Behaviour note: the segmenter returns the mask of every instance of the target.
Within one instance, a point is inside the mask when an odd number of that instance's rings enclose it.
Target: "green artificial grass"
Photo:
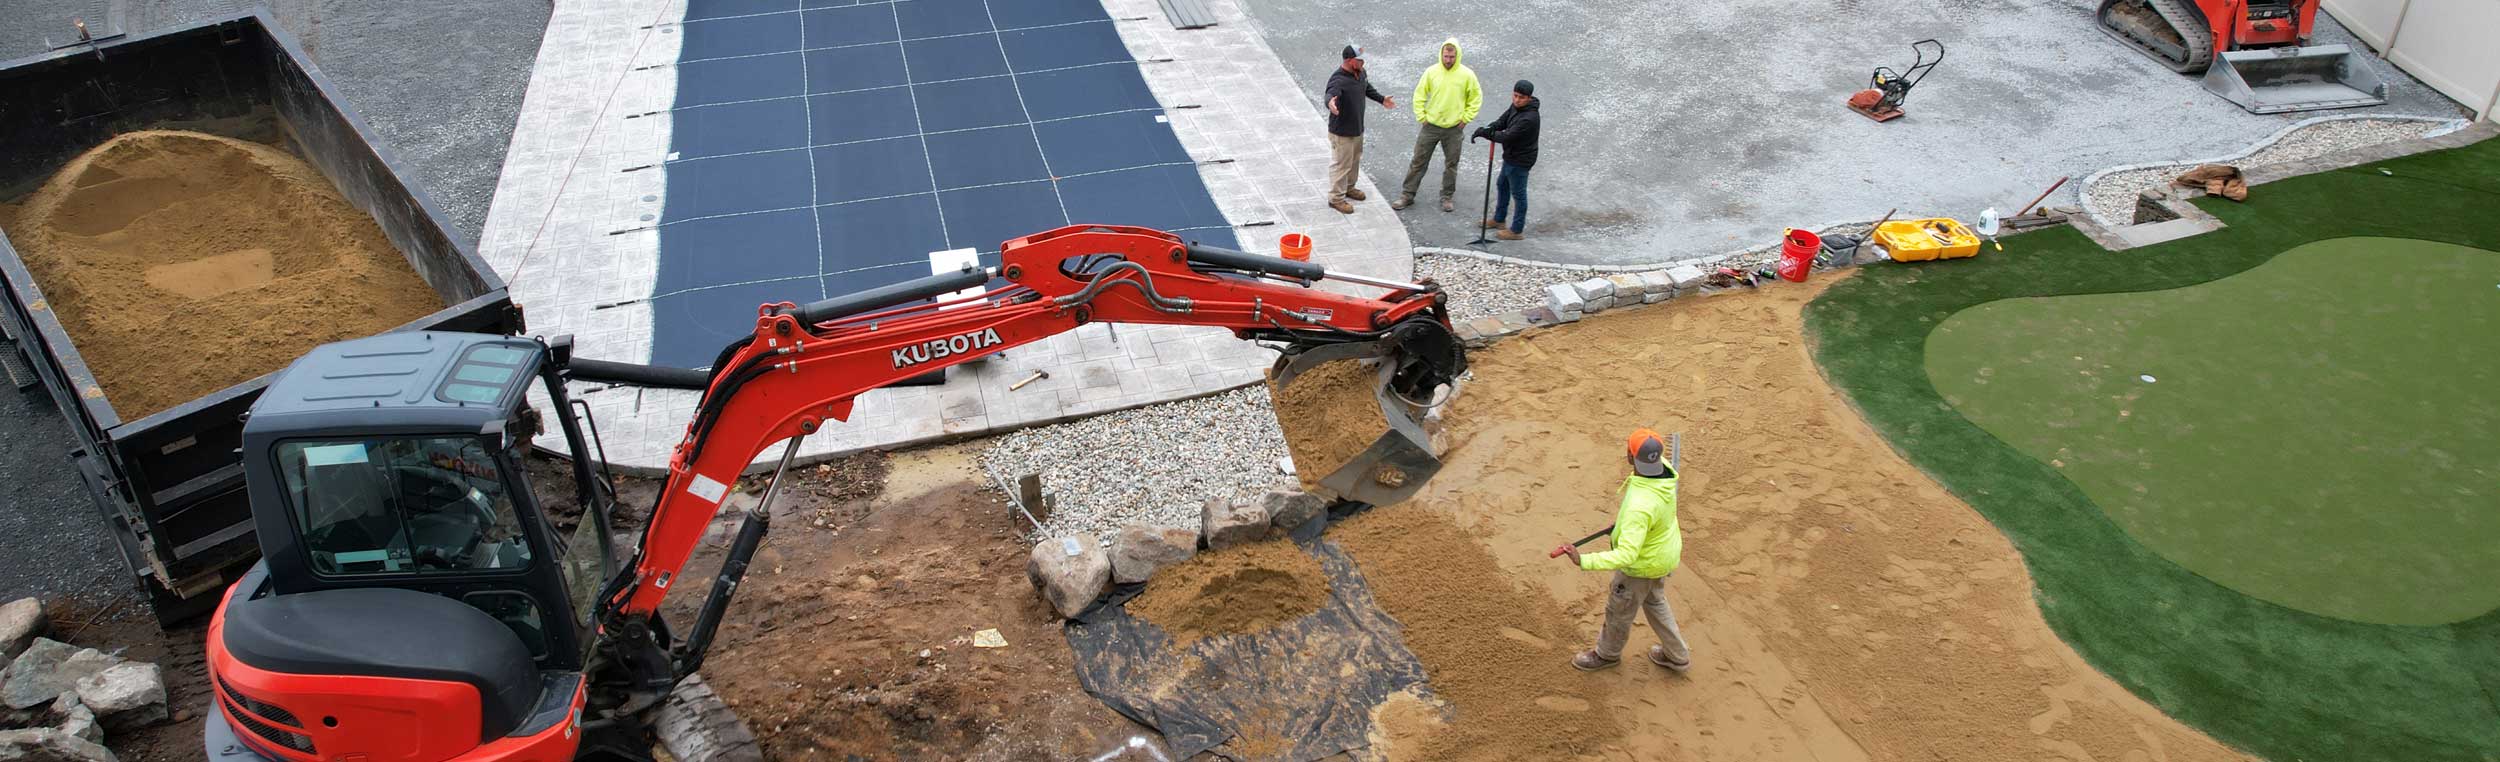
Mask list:
[[[1933,329],[1964,309],[2006,298],[2143,292],[2186,287],[2234,275],[2309,242],[2360,236],[2418,239],[2500,251],[2500,141],[2257,186],[2246,204],[2210,199],[2197,202],[2230,226],[2222,231],[2127,252],[2107,253],[2070,228],[2024,234],[1975,259],[1877,265],[1834,287],[1805,310],[1819,366],[1900,452],[1996,524],[2025,556],[2045,618],[2084,657],[2149,702],[2226,742],[2274,760],[2500,760],[2500,612],[2436,627],[2387,625],[2323,616],[2244,595],[2170,561],[2125,532],[2066,474],[1971,423],[1942,398],[1926,373],[1926,345]],[[2327,472],[2341,465],[2340,439],[2322,434],[2278,443],[2285,457]],[[2449,339],[2454,355],[2500,351],[2500,336]],[[2485,378],[2472,387],[2443,389],[2442,398],[2492,397],[2500,388]],[[2500,584],[2486,578],[2452,580],[2450,587]]]
[[[2486,383],[2500,377],[2500,351],[2458,351],[2500,338],[2500,256],[2491,251],[2412,239],[2340,238],[2301,245],[2241,274],[2166,291],[2009,299],[1962,309],[1927,338],[1926,373],[1945,399],[1980,427],[2065,475],[2135,538],[2188,570],[2257,598],[2325,616],[2386,624],[2441,626],[2500,609],[2500,580],[2500,397]]]

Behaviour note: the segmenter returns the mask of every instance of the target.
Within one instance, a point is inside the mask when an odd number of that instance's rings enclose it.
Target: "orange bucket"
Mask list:
[[[1310,259],[1313,243],[1310,237],[1304,234],[1296,233],[1290,233],[1280,237],[1280,250],[1282,257],[1289,260],[1306,262]]]

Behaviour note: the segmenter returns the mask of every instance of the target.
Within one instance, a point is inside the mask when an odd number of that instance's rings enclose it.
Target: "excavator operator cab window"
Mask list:
[[[310,567],[324,576],[467,574],[527,569],[533,558],[509,492],[504,472],[486,442],[475,436],[434,437],[381,437],[292,441],[277,446],[277,464]]]

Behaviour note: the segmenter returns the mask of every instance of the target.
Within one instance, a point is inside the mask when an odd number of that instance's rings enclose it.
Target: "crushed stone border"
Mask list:
[[[2252,143],[2244,149],[2227,155],[2202,159],[2167,160],[2124,164],[2107,167],[2087,175],[2077,187],[2079,205],[2093,222],[2104,227],[2120,227],[2133,223],[2113,220],[2092,202],[2092,189],[2111,174],[2168,167],[2190,167],[2202,164],[2226,164],[2248,158],[2273,147],[2296,133],[2321,124],[2345,121],[2407,121],[2440,123],[2438,127],[2412,140],[2427,140],[2453,133],[2471,126],[2472,121],[2466,119],[2417,116],[2413,115],[2342,114],[2313,117],[2298,121]],[[2372,145],[2388,145],[2408,141],[2398,140]]]

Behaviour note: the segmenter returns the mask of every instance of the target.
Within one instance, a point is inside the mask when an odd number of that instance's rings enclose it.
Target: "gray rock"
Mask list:
[[[1677,294],[1672,290],[1667,290],[1663,291],[1654,291],[1644,295],[1642,299],[1642,304],[1652,304],[1668,300],[1672,298]]]
[[[1222,498],[1209,499],[1202,507],[1201,531],[1209,550],[1219,550],[1260,541],[1266,538],[1269,528],[1269,517],[1263,505]]]
[[[1318,496],[1298,491],[1271,491],[1262,496],[1261,503],[1269,516],[1273,534],[1281,537],[1326,512],[1327,502]]]
[[[1613,273],[1603,277],[1613,286],[1613,294],[1620,303],[1644,295],[1649,291],[1646,283],[1638,273]]]
[[[26,709],[46,704],[54,700],[62,693],[74,690],[76,681],[121,661],[91,649],[82,649],[45,638],[38,638],[9,665],[5,680],[0,680],[0,704],[12,709]]]
[[[1665,270],[1640,271],[1637,275],[1642,284],[1644,296],[1664,292],[1671,292],[1675,287],[1672,277]]]
[[[1692,265],[1680,265],[1665,271],[1668,277],[1676,288],[1681,289],[1693,288],[1700,284],[1707,278],[1707,274],[1702,268]]]
[[[1585,299],[1571,285],[1558,283],[1546,285],[1546,298],[1545,305],[1559,316],[1566,313],[1576,314],[1584,312]]]
[[[94,712],[108,728],[116,730],[154,725],[168,721],[171,717],[162,671],[156,664],[143,662],[123,662],[78,680],[75,687],[79,701]]]
[[[19,599],[0,607],[0,660],[13,659],[27,648],[35,638],[44,634],[47,624],[41,604],[37,599],[30,597]]]
[[[1121,584],[1143,583],[1160,568],[1185,561],[1194,556],[1198,540],[1197,532],[1183,528],[1130,525],[1120,531],[1110,551],[1113,582]]]
[[[1615,294],[1612,282],[1602,277],[1594,277],[1571,284],[1583,300],[1593,300],[1603,297],[1610,297]]]
[[[0,731],[0,762],[118,762],[117,757],[103,746],[55,728],[35,728]]]
[[[94,712],[78,700],[76,693],[63,693],[51,706],[46,719],[54,728],[92,743],[103,744],[103,730]]]
[[[1111,573],[1111,561],[1098,540],[1090,535],[1054,537],[1035,546],[1028,561],[1028,577],[1051,605],[1064,617],[1073,617],[1087,609],[1108,586]]]
[[[1588,299],[1584,304],[1584,312],[1592,314],[1614,307],[1617,303],[1617,298],[1609,293],[1609,295]]]

